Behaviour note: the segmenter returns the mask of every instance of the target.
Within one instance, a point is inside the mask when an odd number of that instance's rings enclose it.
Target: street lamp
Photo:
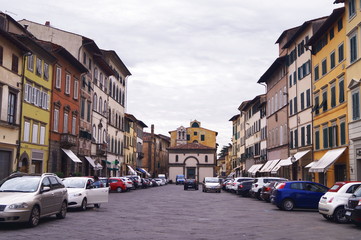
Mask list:
[[[293,180],[297,180],[297,173],[296,162],[297,160],[294,156],[293,154],[290,159],[292,164],[292,176]]]

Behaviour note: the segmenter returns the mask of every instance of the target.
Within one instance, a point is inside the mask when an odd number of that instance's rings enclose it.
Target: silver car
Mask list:
[[[49,173],[45,173],[41,175],[18,173],[14,173],[0,182],[0,223],[7,222],[27,222],[29,226],[33,227],[38,225],[40,218],[47,216],[54,215],[58,218],[61,219],[65,218],[67,211],[67,205],[68,201],[67,194],[67,190],[60,179],[55,174]]]

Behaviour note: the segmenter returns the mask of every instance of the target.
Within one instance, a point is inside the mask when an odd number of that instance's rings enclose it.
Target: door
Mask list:
[[[10,175],[10,170],[11,156],[11,152],[9,151],[0,151],[0,180]]]
[[[187,179],[196,179],[196,168],[194,167],[188,167],[187,170]]]
[[[41,186],[40,192],[41,198],[40,203],[41,201],[41,210],[40,208],[41,215],[46,215],[55,211],[56,201],[54,196],[54,192],[51,188],[51,185],[49,180],[47,176],[46,178],[43,179]],[[50,189],[50,190],[43,192],[41,192],[44,187],[49,187]]]

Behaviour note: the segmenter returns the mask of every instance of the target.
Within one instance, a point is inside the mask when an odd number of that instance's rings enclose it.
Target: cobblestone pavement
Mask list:
[[[109,203],[101,205],[99,209],[89,208],[86,212],[72,210],[68,212],[67,217],[62,220],[51,217],[43,219],[37,228],[28,228],[22,225],[0,225],[0,239],[22,240],[37,239],[41,240],[66,239],[76,240],[81,239],[93,240],[130,239],[134,240],[143,239],[263,239],[343,239],[360,239],[361,228],[358,228],[352,224],[339,224],[328,222],[315,210],[298,210],[290,212],[285,212],[277,209],[274,205],[253,199],[240,197],[236,195],[224,192],[220,193],[204,193],[200,190],[196,191],[192,190],[186,191],[179,185],[168,185],[166,186],[147,189],[141,189],[124,193],[111,193],[109,197]]]

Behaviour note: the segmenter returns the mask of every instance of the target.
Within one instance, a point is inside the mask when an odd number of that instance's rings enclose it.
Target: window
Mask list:
[[[102,97],[99,97],[99,113],[102,114],[103,114],[102,107],[103,107],[102,103],[103,105]]]
[[[61,88],[61,68],[57,66],[56,69],[56,76],[55,83],[55,87],[59,89]]]
[[[38,76],[42,76],[42,61],[41,59],[37,57],[36,60],[36,73]]]
[[[44,63],[44,68],[43,73],[44,71],[43,78],[46,80],[50,79],[49,78],[49,66],[45,61]]]
[[[355,32],[350,38],[349,40],[350,42],[350,63],[352,63],[356,61],[357,59],[357,36]]]
[[[201,141],[205,141],[205,135],[201,135]]]
[[[292,82],[293,84],[292,79],[292,74],[290,74],[289,77],[289,87],[292,87]]]
[[[31,55],[27,57],[27,67],[29,71],[33,71],[34,65],[34,55]]]
[[[330,38],[331,41],[334,37],[334,28],[332,27],[329,32]]]
[[[322,94],[323,100],[322,104],[323,108],[323,111],[326,111],[328,107],[327,98],[327,91],[324,91]]]
[[[298,111],[298,104],[297,97],[298,96],[294,97],[294,113],[297,113]]]
[[[45,130],[46,130],[45,126],[41,125],[40,130],[40,144],[44,145],[45,143]]]
[[[79,89],[78,85],[79,87],[79,81],[78,80],[74,80],[74,90],[73,97],[74,99],[78,99]]]
[[[336,123],[335,121],[331,127],[329,127],[329,147],[333,147],[337,146],[338,132],[337,130],[338,128],[336,124]]]
[[[89,69],[92,70],[92,61],[89,57]]]
[[[338,51],[338,62],[340,62],[344,60],[344,47],[343,42],[340,46],[339,44]]]
[[[16,94],[12,92],[9,92],[8,99],[8,107],[7,118],[7,122],[10,124],[15,124],[16,103]]]
[[[38,143],[38,124],[33,124],[32,133],[32,143]]]
[[[94,93],[93,98],[93,110],[96,111],[97,111],[97,104],[98,98],[97,100],[97,95],[98,94]]]
[[[297,82],[297,78],[296,71],[294,71],[293,74],[293,84],[295,85]]]
[[[98,78],[98,70],[96,67],[94,70],[94,83],[97,84]]]
[[[304,92],[302,92],[300,96],[301,98],[301,109],[302,111],[305,107],[305,103],[304,99],[305,101],[304,96]]]
[[[315,99],[315,107],[314,105],[315,110],[315,114],[318,115],[319,114],[319,110],[321,106],[319,104],[319,96],[316,96]]]
[[[24,134],[23,138],[24,142],[29,142],[30,132],[30,122],[25,120],[24,125]]]
[[[325,75],[327,72],[327,59],[324,59],[322,62],[322,75]]]
[[[306,130],[306,145],[310,145],[311,143],[311,125],[309,125],[311,124],[307,125]]]
[[[314,79],[315,81],[319,79],[319,66],[317,66],[319,65],[315,66],[314,71]]]
[[[331,107],[335,107],[336,105],[336,89],[335,85],[332,85],[331,88]]]
[[[335,66],[335,52],[333,51],[330,55],[330,67],[332,70]]]
[[[14,53],[12,56],[12,71],[16,73],[18,73],[18,66],[19,62],[18,55],[17,57]]]
[[[294,147],[293,131],[290,131],[290,148],[293,149]]]
[[[315,148],[316,150],[320,149],[320,138],[319,129],[316,129],[315,132]]]
[[[340,18],[337,24],[338,26],[338,31],[342,30],[343,26],[342,17],[341,20]]]
[[[293,100],[291,99],[289,103],[290,111],[290,115],[294,114],[293,113]]]
[[[305,129],[305,127],[301,127],[301,145],[302,147],[305,146],[306,142]]]
[[[83,64],[86,65],[87,56],[85,52],[83,52]]]
[[[344,81],[345,80],[341,79],[339,81],[339,102],[342,103],[343,103],[345,99],[344,94]]]
[[[54,129],[52,129],[56,132],[58,132],[59,126],[59,109],[54,109]]]
[[[345,121],[342,121],[340,124],[340,144],[342,145],[346,144],[346,126]]]
[[[298,146],[298,129],[295,129],[294,132],[295,143],[294,146],[296,149]]]
[[[71,78],[70,74],[66,74],[65,90],[65,94],[70,94],[70,90]]]
[[[329,138],[328,133],[328,129],[327,125],[324,125],[323,128],[323,148],[328,148],[328,143],[329,141],[328,136]]]
[[[91,102],[87,101],[87,122],[90,122],[91,112]]]
[[[360,119],[360,102],[359,91],[356,91],[352,93],[352,118],[353,120],[357,120]]]
[[[68,133],[68,113],[64,113],[64,117],[63,128],[63,133]]]
[[[355,0],[349,0],[348,3],[349,7],[348,5],[349,13],[349,18],[352,18],[356,13],[356,11]]]
[[[42,96],[41,105],[43,109],[49,109],[49,102],[48,104],[49,100],[49,94],[47,92],[43,91],[42,90],[42,94],[41,92]]]
[[[311,96],[310,89],[306,90],[306,106],[309,107],[310,107],[311,103],[310,100],[311,102]]]
[[[72,119],[72,135],[76,135],[76,116],[73,116]]]

